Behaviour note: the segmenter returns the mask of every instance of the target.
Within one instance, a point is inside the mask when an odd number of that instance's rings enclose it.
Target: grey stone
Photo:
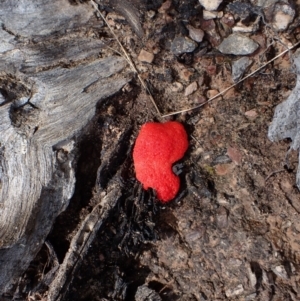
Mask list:
[[[135,301],[160,301],[162,300],[158,293],[151,289],[147,286],[145,285],[141,285],[143,286],[139,286],[135,295]]]
[[[291,8],[288,4],[282,3],[278,3],[275,5],[273,19],[272,24],[275,30],[279,31],[283,31],[287,29],[289,25],[293,20],[295,16],[295,10]]]
[[[227,289],[225,292],[226,296],[229,298],[230,298],[240,295],[244,292],[244,289],[242,284],[240,284],[235,287],[236,288],[231,289]]]
[[[225,54],[244,55],[252,54],[259,46],[256,42],[249,38],[243,35],[237,33],[233,33],[223,40],[219,47],[218,46],[219,51]]]
[[[280,1],[278,0],[252,0],[250,1],[254,3],[252,4],[265,8],[275,4],[276,3]]]
[[[203,39],[204,35],[204,31],[201,29],[196,28],[190,25],[187,25],[187,27],[189,31],[189,35],[191,39],[197,42],[201,42]]]
[[[236,15],[242,20],[249,18],[252,13],[253,7],[251,4],[237,1],[236,2],[230,3],[228,4],[227,9],[228,11],[234,15]]]
[[[192,52],[196,49],[197,45],[197,43],[190,39],[185,37],[176,37],[173,41],[171,45],[171,51],[176,55],[182,54],[183,53]]]
[[[288,275],[286,271],[284,266],[282,265],[278,265],[280,266],[277,266],[273,268],[272,269],[273,272],[279,277],[284,279],[288,279]]]
[[[194,81],[194,82],[189,85],[186,87],[184,95],[187,96],[195,92],[198,88],[197,82]]]
[[[247,68],[251,65],[252,61],[247,57],[243,57],[237,60],[232,63],[232,77],[235,83],[236,82],[237,82],[243,75]]]

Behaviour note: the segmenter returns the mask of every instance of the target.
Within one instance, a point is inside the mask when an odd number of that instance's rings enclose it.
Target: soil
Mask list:
[[[75,232],[84,218],[94,208],[96,185],[105,191],[110,180],[120,181],[122,195],[97,234],[79,268],[73,273],[71,283],[62,300],[127,300],[273,300],[300,300],[300,252],[300,193],[296,186],[297,152],[289,150],[290,141],[270,142],[267,136],[268,126],[272,119],[276,105],[285,100],[294,87],[296,77],[290,63],[290,54],[286,54],[237,85],[226,93],[197,109],[165,118],[158,115],[149,97],[136,77],[121,91],[101,104],[78,144],[79,154],[76,169],[76,190],[68,208],[57,220],[45,244],[24,276],[28,280],[21,296],[27,295],[28,300],[40,300],[47,295],[47,283],[41,279],[58,264],[62,262]],[[177,36],[187,35],[186,24],[205,27],[200,13],[202,9],[198,1],[175,1],[169,6],[159,1],[144,4],[141,19],[144,35],[142,39],[137,36],[130,25],[120,13],[107,10],[113,17],[110,24],[135,63],[141,76],[148,84],[159,110],[164,114],[199,105],[211,96],[233,84],[231,69],[232,64],[239,56],[222,54],[215,48],[227,35],[220,28],[220,19],[213,19],[214,28],[210,31],[206,30],[204,40],[194,52],[177,55],[172,54],[170,43]],[[164,204],[156,200],[154,191],[144,191],[135,178],[132,160],[132,148],[141,125],[148,121],[161,121],[178,120],[185,126],[189,137],[189,149],[180,163],[181,188],[177,198],[170,203]],[[278,33],[273,32],[261,21],[260,29],[251,36],[262,46],[249,56],[254,62],[246,74],[250,73],[285,49],[284,45],[274,40],[279,37],[283,41],[296,42],[297,27],[290,24],[290,30]],[[124,134],[121,145],[104,170],[99,170],[101,154],[110,149],[111,141]],[[137,58],[142,49],[155,54],[153,63],[142,63]],[[115,54],[114,50],[121,51],[113,38],[103,55]],[[186,97],[184,88],[197,81],[197,90]],[[112,36],[107,27],[103,25],[99,38]],[[225,11],[227,1],[221,4],[219,11]],[[144,295],[141,288],[149,288]]]

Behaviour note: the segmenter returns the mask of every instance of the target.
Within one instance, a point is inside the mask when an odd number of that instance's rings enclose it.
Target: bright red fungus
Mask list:
[[[167,202],[173,199],[176,195],[179,189],[180,185],[179,177],[174,174],[172,170],[172,164],[182,158],[188,147],[188,139],[187,134],[182,124],[170,121],[171,122],[161,123],[150,122],[143,125],[136,140],[133,152],[133,157],[136,175],[137,179],[143,184],[143,188],[147,190],[150,187],[156,190],[158,199],[159,199],[163,202]]]

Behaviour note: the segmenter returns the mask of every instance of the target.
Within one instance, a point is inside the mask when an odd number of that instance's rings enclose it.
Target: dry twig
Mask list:
[[[203,106],[222,95],[237,85],[253,75],[281,56],[293,49],[300,44],[300,41],[293,45],[282,52],[246,76],[241,79],[237,82],[220,92],[203,103],[193,107],[181,110],[166,114],[162,115],[147,85],[140,75],[129,55],[116,35],[111,27],[106,20],[104,16],[98,8],[97,4],[92,0],[91,1],[92,4],[106,24],[122,50],[127,61],[132,69],[136,74],[143,87],[148,93],[153,104],[157,112],[160,117],[167,117],[183,113],[197,109]]]
[[[249,74],[234,84],[225,89],[209,99],[203,103],[194,107],[185,109],[178,111],[162,115],[162,117],[166,117],[179,114],[182,113],[197,109],[201,107],[215,99],[221,95],[222,95],[237,85],[242,82],[246,79],[250,77],[262,69],[275,60],[294,48],[300,44],[300,41],[288,48],[258,68],[254,71]]]
[[[156,104],[154,99],[147,85],[140,75],[134,64],[126,50],[123,46],[122,44],[107,21],[106,20],[104,16],[98,8],[97,3],[96,3],[92,0],[91,1],[91,2],[93,6],[99,14],[108,27],[112,34],[115,39],[119,45],[121,49],[124,54],[125,58],[132,69],[137,75],[137,76],[143,87],[148,93],[153,104],[159,116],[161,116],[162,115],[157,105]]]

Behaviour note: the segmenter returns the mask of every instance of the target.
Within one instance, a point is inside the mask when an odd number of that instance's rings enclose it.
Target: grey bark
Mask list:
[[[8,0],[0,2],[0,18],[2,26],[0,30],[0,202],[0,293],[7,292],[20,275],[25,270],[40,248],[51,228],[55,219],[66,207],[73,193],[75,184],[74,163],[76,139],[94,114],[96,104],[108,96],[116,92],[129,80],[126,72],[120,73],[126,66],[125,60],[119,57],[98,58],[104,44],[96,38],[89,37],[87,31],[99,29],[99,23],[90,4],[72,5],[66,0],[47,1],[43,0],[31,1]]]

